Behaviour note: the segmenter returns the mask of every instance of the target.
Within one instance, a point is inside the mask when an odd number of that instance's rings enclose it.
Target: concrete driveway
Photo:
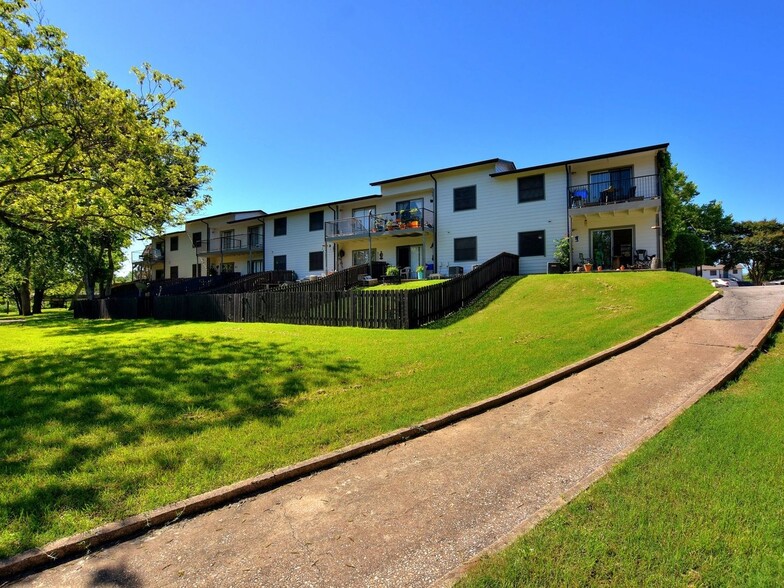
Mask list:
[[[652,435],[718,383],[767,327],[784,302],[784,287],[725,289],[723,298],[687,321],[631,350],[526,397],[444,429],[349,462],[235,504],[169,526],[20,580],[19,586],[421,586],[451,583],[464,563],[488,548],[498,547],[525,530],[604,473],[616,461]]]

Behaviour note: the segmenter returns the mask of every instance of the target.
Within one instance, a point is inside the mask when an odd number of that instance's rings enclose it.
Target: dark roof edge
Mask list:
[[[600,159],[615,157],[648,151],[666,149],[669,147],[669,142],[655,145],[614,152],[574,159],[527,167],[508,171],[492,173],[489,176],[496,177],[554,167]]]
[[[259,213],[259,216],[262,216],[266,214],[263,210],[257,209],[256,210],[236,211],[232,211],[221,213],[216,214],[204,217],[199,217],[191,219],[186,220],[185,223],[188,223],[206,220],[223,216],[240,214],[253,213]]]
[[[497,163],[501,161],[508,163],[514,163],[509,161],[498,158],[494,158],[486,160],[450,167],[433,170],[390,179],[373,182],[370,183],[371,186],[376,186],[389,183],[406,180],[438,173],[442,173],[467,168]]]
[[[310,209],[323,208],[328,206],[342,204],[357,201],[367,200],[381,197],[381,194],[370,195],[362,196],[341,200],[324,202],[324,203],[310,205],[266,214],[267,217],[274,216],[278,216],[282,214],[286,214]]]

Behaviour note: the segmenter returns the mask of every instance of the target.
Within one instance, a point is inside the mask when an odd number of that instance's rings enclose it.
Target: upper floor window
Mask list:
[[[467,187],[454,188],[454,211],[469,210],[476,209],[476,186],[467,186]]]
[[[283,236],[287,234],[287,217],[281,217],[274,219],[274,236]]]
[[[261,247],[262,243],[262,238],[261,225],[256,225],[248,227],[248,243],[249,247],[253,248],[257,248]]]
[[[192,235],[192,242],[194,247],[201,247],[202,243],[202,233],[200,232],[194,232]]]
[[[309,231],[318,231],[323,230],[324,226],[324,211],[319,211],[311,212],[309,216]]]
[[[536,201],[545,199],[544,178],[544,174],[539,174],[537,175],[518,178],[518,203]]]
[[[175,236],[170,238],[170,251],[177,251],[178,249],[178,237]]]

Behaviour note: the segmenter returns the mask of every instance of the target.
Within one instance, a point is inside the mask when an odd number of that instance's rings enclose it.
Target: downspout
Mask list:
[[[332,253],[333,261],[333,272],[337,271],[337,248],[333,242],[333,255]],[[328,208],[332,211],[333,215],[333,221],[337,223],[338,219],[338,211],[333,206],[328,204]],[[326,227],[326,223],[324,227],[325,242],[325,246],[327,246],[327,242]],[[325,256],[326,254],[326,248],[325,250]]]
[[[437,215],[437,195],[438,185],[437,180],[431,172],[430,176],[434,183],[433,196],[433,212],[434,216],[433,221],[433,240],[434,244],[433,267],[433,271],[437,273],[439,271],[438,260],[438,245],[437,232],[438,228]]]
[[[574,266],[574,261],[572,231],[572,220],[570,212],[571,200],[570,193],[571,195],[571,170],[569,164],[565,164],[566,181],[567,189],[567,205],[566,209],[567,213],[567,235],[569,247],[569,266],[568,270],[571,271]]]
[[[262,261],[262,272],[266,272],[266,223],[263,216],[261,218],[262,236],[262,255],[261,253]]]
[[[207,246],[206,247],[208,253],[210,250],[210,227],[208,223],[204,220],[199,221],[206,225],[207,229],[206,238],[206,242]],[[209,261],[207,261],[206,268],[206,274],[208,277],[210,269],[209,266]],[[197,253],[197,263],[198,261],[198,251]],[[209,258],[206,259],[209,260]]]

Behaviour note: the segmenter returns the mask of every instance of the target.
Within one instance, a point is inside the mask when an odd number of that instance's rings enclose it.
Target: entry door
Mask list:
[[[421,245],[413,245],[411,246],[398,246],[396,252],[396,263],[398,267],[410,267],[413,273],[418,265],[424,265]]]
[[[411,266],[411,250],[410,246],[398,246],[396,249],[396,265],[402,268]]]

